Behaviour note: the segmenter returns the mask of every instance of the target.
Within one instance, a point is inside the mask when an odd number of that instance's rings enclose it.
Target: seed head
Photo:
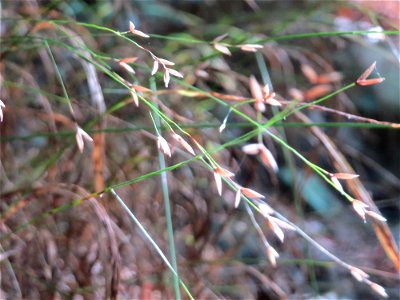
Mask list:
[[[93,142],[93,140],[83,129],[78,126],[76,126],[76,143],[77,141],[78,148],[82,154],[84,147],[84,140],[88,141],[89,142]]]
[[[254,44],[244,44],[239,46],[242,51],[253,52],[257,52],[258,50],[263,48],[263,46],[262,45]]]
[[[166,155],[170,157],[171,157],[171,151],[168,142],[162,136],[158,136],[157,139],[157,145],[160,150]]]
[[[215,43],[213,46],[216,50],[226,55],[230,56],[232,55],[228,47],[222,45],[218,43]]]
[[[260,156],[261,160],[265,166],[271,169],[276,173],[277,173],[279,169],[276,161],[274,157],[270,151],[262,144],[261,143],[259,148],[260,152]]]
[[[369,275],[360,269],[352,266],[349,269],[351,274],[354,278],[360,282],[361,282],[368,278],[369,276]]]
[[[251,189],[242,187],[241,186],[240,191],[244,196],[245,196],[249,198],[253,198],[257,199],[266,198],[263,195]]]
[[[146,38],[149,38],[150,36],[141,31],[137,30],[135,27],[134,23],[130,21],[129,24],[129,30],[132,34]]]
[[[379,295],[385,298],[388,298],[388,295],[383,287],[373,282],[371,282],[370,286],[372,290],[373,290]]]
[[[362,86],[374,85],[382,82],[386,79],[385,78],[381,78],[367,79],[375,68],[376,66],[376,62],[374,62],[366,69],[356,81],[356,84]]]
[[[276,265],[276,259],[279,258],[279,254],[278,253],[272,246],[268,246],[267,251],[267,255],[269,262],[270,260],[271,265],[275,267]]]
[[[3,114],[2,107],[5,108],[5,105],[1,99],[0,102],[0,122],[4,121],[3,120]]]
[[[177,142],[191,154],[195,156],[195,153],[193,149],[189,144],[189,143],[184,140],[181,136],[175,133],[173,133],[172,136]]]

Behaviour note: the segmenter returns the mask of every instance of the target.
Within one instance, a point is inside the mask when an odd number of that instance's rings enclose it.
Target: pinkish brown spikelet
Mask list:
[[[5,105],[1,99],[0,102],[0,122],[4,121],[3,120],[3,113],[2,108],[5,108]]]
[[[255,77],[256,76],[251,75],[249,79],[249,85],[251,94],[253,98],[257,101],[262,102],[263,98],[263,93],[260,85]]]
[[[338,177],[331,177],[331,180],[334,185],[339,192],[344,193],[344,192],[343,188],[341,184],[337,178]]]
[[[165,69],[163,80],[164,78],[164,83],[166,88],[168,88],[169,83],[170,79],[170,76],[168,71],[166,70]]]
[[[171,75],[181,78],[183,78],[183,74],[182,74],[179,72],[173,69],[167,68],[166,67],[166,71],[168,71]]]
[[[130,73],[135,74],[135,72],[133,68],[131,66],[124,62],[120,61],[118,62],[120,66],[126,70],[126,71]]]
[[[234,207],[237,208],[239,206],[241,198],[241,188],[238,188],[236,192],[235,197]]]
[[[172,136],[178,143],[190,153],[195,156],[195,153],[193,149],[189,144],[189,143],[184,140],[181,136],[175,133],[173,133]]]
[[[270,217],[268,217],[267,220],[268,225],[272,231],[278,238],[282,243],[284,240],[284,233],[280,226],[275,222],[276,218]]]
[[[130,21],[129,24],[129,30],[132,34],[135,30],[135,26],[134,23]]]
[[[386,222],[388,220],[381,215],[375,212],[367,210],[367,211],[364,212],[370,217],[382,222]]]
[[[171,157],[171,151],[168,142],[162,136],[158,136],[157,139],[157,145],[160,150],[161,151],[166,155],[170,157]]]
[[[158,60],[162,65],[166,65],[171,66],[175,65],[175,63],[171,61],[161,58],[158,58]]]
[[[134,23],[130,21],[129,24],[129,30],[132,34],[146,38],[149,38],[150,36],[141,31],[137,30],[135,27]]]
[[[260,156],[261,160],[265,166],[271,169],[276,173],[277,173],[279,169],[275,159],[270,151],[264,145],[260,144],[259,151],[260,149]]]
[[[129,57],[121,59],[120,58],[119,62],[129,63],[133,63],[137,61],[138,59],[138,57]]]
[[[378,84],[384,81],[386,79],[384,78],[377,78],[373,79],[359,80],[356,81],[357,85],[362,86],[366,86]]]
[[[157,73],[159,66],[159,64],[157,60],[154,60],[153,67],[151,73],[151,75],[153,75]]]
[[[349,270],[351,274],[357,281],[362,282],[369,277],[369,275],[360,269],[352,266],[349,269]]]
[[[305,76],[309,81],[311,83],[316,83],[317,81],[318,76],[314,69],[309,65],[307,64],[303,64],[305,65],[301,65],[301,70]]]
[[[260,203],[259,205],[258,203],[258,207],[261,214],[266,218],[270,217],[270,215],[274,213],[274,211],[268,204],[264,203]]]
[[[331,85],[323,84],[321,84],[313,87],[306,91],[304,95],[305,99],[309,100],[313,100],[326,95],[327,94],[333,90],[331,89],[333,89]]]
[[[213,173],[216,184],[217,190],[219,195],[221,196],[222,194],[222,179],[220,174],[218,174],[215,170],[214,173]]]
[[[371,282],[370,285],[371,289],[379,295],[385,298],[388,298],[388,295],[385,290],[382,286],[377,284],[373,282]]]
[[[224,177],[228,177],[227,178],[235,176],[233,175],[235,174],[225,169],[220,167],[216,167],[214,170],[214,172]]]
[[[265,103],[270,105],[273,106],[282,106],[282,105],[279,101],[274,98],[270,98],[266,100],[265,99]],[[274,92],[273,94],[275,94]]]
[[[272,266],[276,267],[276,259],[279,258],[279,254],[278,253],[272,246],[268,246],[267,251],[267,257]]]
[[[220,125],[219,130],[220,134],[226,127],[227,121],[227,118],[224,118],[223,123]]]
[[[242,187],[240,190],[241,193],[245,196],[249,198],[253,198],[257,199],[266,198],[263,195],[251,189]]]
[[[271,217],[271,215],[269,218],[274,220],[275,223],[281,228],[287,230],[295,231],[297,229],[294,227],[290,224],[286,222],[275,217]]]
[[[354,199],[352,202],[353,209],[354,209],[356,213],[360,216],[363,221],[366,222],[365,216],[366,212],[366,208],[369,206],[359,200]]]
[[[281,103],[277,100],[274,97],[277,95],[273,92],[271,92],[268,84],[266,84],[262,89],[263,99],[265,103],[270,105],[273,106],[281,106]]]
[[[244,44],[239,46],[242,51],[253,52],[257,52],[258,50],[263,48],[263,46],[262,45],[254,44]]]
[[[230,56],[232,55],[228,47],[224,46],[220,44],[217,43],[212,46],[218,51],[226,55]]]
[[[384,81],[385,79],[386,78],[381,78],[367,79],[370,75],[374,69],[376,65],[376,61],[372,64],[366,69],[356,81],[356,84],[360,86],[366,86],[378,84]]]
[[[144,93],[143,92],[145,93],[152,92],[151,90],[145,87],[137,85],[132,85],[134,84],[130,85],[130,87],[134,89],[136,91],[140,93]]]
[[[247,154],[250,155],[255,155],[259,154],[260,150],[260,144],[252,143],[254,144],[248,144],[242,147],[242,151]]]
[[[362,80],[364,80],[369,77],[372,72],[374,69],[376,65],[376,61],[374,62],[361,74],[357,80],[357,81]]]
[[[139,101],[138,96],[135,90],[136,89],[131,88],[130,91],[132,98],[137,108],[139,105]]]
[[[330,175],[332,176],[330,177],[334,177],[338,179],[345,180],[349,180],[359,177],[359,175],[358,174],[342,173],[334,173]]]
[[[89,142],[93,142],[93,140],[83,129],[78,126],[76,126],[76,140],[78,148],[82,154],[84,147],[84,142],[85,140]]]

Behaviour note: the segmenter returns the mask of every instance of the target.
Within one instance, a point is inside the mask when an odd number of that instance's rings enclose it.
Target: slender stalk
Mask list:
[[[177,263],[174,241],[174,234],[172,220],[172,216],[169,196],[167,176],[167,172],[163,172],[159,175],[161,176],[161,180],[163,197],[165,212],[166,221],[170,252],[170,257],[174,271],[174,286],[176,299],[181,299],[179,287],[179,279]],[[154,122],[155,128],[157,133],[161,135],[161,129],[157,131],[157,128],[161,128],[161,124],[159,115],[155,114],[153,119],[152,113],[151,115]],[[158,154],[159,164],[161,169],[166,169],[166,164],[165,159],[163,154],[158,148]],[[153,76],[150,80],[150,86],[153,91],[156,91],[156,84]],[[158,107],[156,102],[156,107]]]
[[[44,43],[49,54],[49,56],[52,62],[58,79],[62,88],[64,96],[67,101],[68,107],[70,111],[71,115],[74,119],[75,121],[75,116],[72,105],[67,92],[61,73],[58,68],[57,64],[47,41],[46,39],[44,42]]]
[[[295,206],[296,213],[300,220],[303,226],[304,213],[301,202],[297,188],[296,167],[293,155],[286,147],[282,147],[283,156],[288,167],[287,169],[289,172],[292,179],[292,195]],[[269,74],[264,57],[260,52],[256,52],[255,54],[258,67],[263,79],[263,84],[269,84],[271,92],[273,89],[273,85],[271,80]],[[306,266],[309,268],[310,280],[315,294],[318,295],[319,291],[318,283],[316,279],[315,269],[313,265]],[[278,127],[277,130],[280,134],[283,140],[287,143],[286,132],[284,127]],[[272,105],[271,109],[274,116],[275,116],[279,113],[279,109]],[[303,253],[309,255],[309,250],[308,243],[305,243],[304,246]],[[286,121],[283,118],[282,122]]]
[[[178,278],[178,275],[175,270],[162,251],[140,222],[133,213],[127,206],[122,199],[115,191],[115,190],[111,188],[110,190],[111,192],[124,209],[129,215],[134,222],[138,227],[143,234],[146,239],[150,242],[161,258],[174,275]],[[186,293],[190,299],[194,299],[187,287],[183,282],[183,281],[179,279],[179,282]]]

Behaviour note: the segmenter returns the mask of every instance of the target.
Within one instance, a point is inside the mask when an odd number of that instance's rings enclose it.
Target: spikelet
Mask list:
[[[158,136],[157,139],[157,145],[160,150],[161,151],[166,155],[170,157],[171,157],[171,151],[168,142],[162,136]]]
[[[258,50],[263,48],[263,46],[262,45],[254,44],[242,44],[244,45],[239,45],[239,46],[242,51],[253,52],[257,52]]]
[[[268,246],[267,251],[267,257],[271,264],[271,265],[275,267],[276,265],[276,259],[279,258],[279,254],[278,253],[272,246]]]
[[[310,83],[315,83],[317,82],[317,78],[318,76],[316,72],[310,65],[306,64],[302,65],[301,66],[301,70]]]
[[[345,180],[349,180],[359,177],[359,175],[358,174],[342,173],[334,173],[329,175],[331,175],[331,177],[334,177],[338,179]]]
[[[266,198],[263,195],[251,189],[242,187],[241,189],[240,187],[240,193],[249,198],[253,198],[257,199]]]
[[[166,67],[166,71],[172,75],[180,78],[183,78],[183,74],[182,74],[179,72],[173,69],[167,68]]]
[[[262,144],[261,144],[259,148],[260,152],[260,156],[261,160],[265,166],[271,169],[276,173],[277,173],[279,169],[276,161],[271,152]]]
[[[228,47],[222,45],[217,43],[216,42],[213,46],[216,50],[226,55],[230,56],[232,55]]]
[[[149,38],[150,36],[141,31],[137,30],[135,27],[134,23],[130,21],[129,24],[129,30],[132,34],[146,38]]]
[[[234,207],[237,208],[239,206],[241,198],[241,188],[238,188],[236,192],[235,197]]]
[[[256,143],[252,143],[254,144],[248,144],[242,147],[242,151],[247,154],[250,155],[255,155],[259,154],[260,150],[260,144]]]
[[[370,285],[371,289],[379,295],[385,298],[388,298],[388,295],[383,287],[373,282],[371,282]]]
[[[365,213],[366,215],[366,208],[369,206],[359,200],[354,199],[352,202],[353,209],[354,209],[356,213],[360,216],[363,221],[366,222]]]
[[[195,156],[195,153],[193,149],[189,144],[189,143],[184,140],[181,136],[175,133],[173,133],[172,136],[177,142],[191,154]]]
[[[214,173],[213,173],[216,184],[217,190],[219,195],[221,196],[222,194],[222,179],[220,174],[218,174],[215,170]]]
[[[351,274],[357,281],[362,282],[366,279],[369,278],[369,275],[360,269],[352,266],[349,269],[349,270]]]
[[[4,121],[3,120],[3,113],[2,108],[5,108],[5,105],[1,99],[0,102],[0,122]]]
[[[374,62],[366,69],[356,81],[356,84],[360,86],[365,86],[374,85],[382,82],[386,79],[385,78],[381,78],[367,79],[370,75],[376,66],[376,62]]]
[[[166,70],[165,70],[163,79],[164,81],[165,86],[167,89],[169,84],[170,78],[170,76],[168,71]]]
[[[284,240],[284,233],[280,226],[275,222],[276,218],[270,217],[267,218],[268,224],[268,225],[272,231],[278,238],[282,243]]]
[[[135,74],[135,72],[133,68],[125,62],[121,61],[118,61],[118,64],[128,72],[134,74]]]
[[[89,142],[93,142],[93,140],[83,129],[78,126],[76,126],[76,135],[75,135],[78,148],[82,154],[84,147],[84,142],[85,140]]]

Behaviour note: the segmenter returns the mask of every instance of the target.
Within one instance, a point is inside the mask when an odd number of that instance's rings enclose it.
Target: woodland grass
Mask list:
[[[256,119],[246,113],[255,100],[251,98],[239,103],[231,104],[227,101],[211,94],[212,92],[171,76],[172,85],[185,88],[185,97],[195,99],[193,92],[203,95],[202,99],[212,102],[215,106],[228,108],[231,115],[224,131],[245,128],[247,132],[231,138],[227,142],[216,145],[197,145],[195,156],[190,155],[180,145],[174,155],[182,159],[177,163],[166,162],[161,150],[157,149],[158,167],[127,180],[120,180],[116,183],[108,182],[102,191],[92,191],[83,196],[28,217],[24,222],[18,221],[8,233],[2,234],[0,242],[11,240],[12,236],[40,224],[61,213],[82,205],[89,199],[96,199],[99,203],[103,202],[101,196],[107,193],[111,193],[139,230],[145,239],[158,254],[172,273],[175,299],[181,299],[179,285],[190,299],[196,298],[192,290],[194,283],[182,276],[179,255],[174,247],[178,232],[174,232],[174,213],[170,203],[174,201],[170,196],[168,180],[177,180],[172,173],[188,165],[194,165],[212,173],[219,164],[216,160],[223,155],[224,150],[236,148],[253,139],[258,138],[258,142],[264,143],[265,138],[273,140],[283,153],[283,163],[289,167],[293,180],[297,169],[306,166],[321,178],[344,198],[352,203],[354,199],[350,192],[340,190],[330,175],[330,171],[314,162],[290,144],[287,134],[292,128],[307,128],[313,126],[331,128],[350,128],[396,130],[392,124],[378,123],[342,122],[322,122],[308,123],[288,121],[285,120],[298,112],[307,111],[312,105],[320,105],[338,95],[355,88],[362,89],[354,81],[337,87],[330,93],[301,105],[295,99],[281,109],[273,107],[271,116],[267,119],[258,111]],[[63,96],[47,91],[43,88],[36,88],[10,80],[5,79],[3,83],[5,87],[45,96],[59,105],[67,105],[70,113],[70,123],[64,125],[68,128],[77,123],[73,106],[77,106],[69,95],[67,78],[62,73],[60,60],[52,54],[63,50],[71,53],[94,66],[97,71],[119,86],[119,89],[104,87],[103,93],[111,96],[121,95],[126,96],[113,103],[107,103],[107,108],[105,112],[85,120],[79,126],[89,134],[105,134],[107,138],[113,138],[121,134],[146,132],[150,138],[154,138],[154,129],[158,136],[173,130],[193,145],[193,129],[213,129],[217,131],[221,124],[194,119],[192,124],[178,122],[159,106],[157,101],[166,101],[168,106],[169,96],[156,93],[165,89],[156,87],[164,81],[161,71],[150,77],[150,88],[156,96],[149,93],[138,94],[141,112],[146,111],[138,124],[131,122],[130,126],[96,128],[110,117],[126,110],[131,110],[133,105],[129,93],[129,83],[134,78],[134,84],[146,86],[147,80],[142,79],[139,84],[137,79],[151,71],[151,66],[135,63],[131,64],[140,75],[123,77],[114,70],[113,64],[117,58],[114,53],[104,53],[84,45],[80,48],[68,44],[68,40],[75,38],[60,27],[66,25],[81,26],[94,32],[85,32],[96,38],[114,37],[135,47],[149,56],[149,50],[143,50],[145,39],[137,39],[128,32],[121,32],[110,27],[70,20],[31,20],[36,24],[47,22],[63,35],[54,38],[35,36],[31,33],[21,37],[11,35],[1,39],[6,48],[5,53],[16,47],[16,54],[45,49],[49,55]],[[160,176],[168,245],[170,260],[133,211],[116,191],[123,188]],[[33,192],[46,186],[38,187],[19,185],[28,182],[30,177],[38,181],[74,144],[75,131],[62,129],[56,132],[34,131],[28,134],[23,134],[0,136],[0,142],[5,144],[21,141],[32,141],[38,138],[44,138],[48,141],[53,137],[59,146],[49,158],[29,161],[35,170],[20,177],[15,188],[2,192],[2,196],[16,195],[9,207],[0,215],[0,219],[8,218],[26,202],[26,198]],[[352,266],[330,252],[301,228],[305,217],[299,193],[293,188],[292,195],[299,221],[290,221],[282,214],[274,209],[274,216],[295,228],[296,233],[321,252],[325,254],[331,261],[320,261],[312,259],[279,259],[278,267],[282,264],[305,264],[312,268],[316,266],[331,267],[334,262],[349,270]],[[254,39],[248,34],[254,44],[264,44],[272,41],[279,42],[290,42],[294,40],[307,40],[313,38],[365,36],[372,31],[329,31],[289,34]],[[150,34],[150,40],[171,41],[180,45],[192,44],[212,47],[213,41],[156,34]],[[260,213],[259,202],[241,195],[248,214],[255,229],[261,236],[265,226],[260,226],[252,211]],[[273,74],[269,74],[267,66],[263,56],[258,51],[253,58],[265,85],[269,83],[271,88],[274,81]],[[223,55],[219,52],[213,49],[211,54],[202,56],[198,59],[205,62]],[[235,182],[223,176],[224,186],[234,191],[239,189]],[[318,284],[315,271],[310,270],[311,284],[318,295]],[[239,52],[238,44],[220,43],[229,47],[232,53]],[[399,35],[400,31],[387,30],[380,32],[386,35]],[[173,53],[168,53],[159,57],[174,61]],[[78,292],[97,290],[95,285],[90,288],[81,288]],[[224,291],[228,286],[219,285],[216,290]],[[153,126],[145,124],[146,118],[153,121]],[[219,260],[219,263],[235,263],[231,260]],[[180,70],[186,66],[179,65],[172,68]],[[190,109],[194,104],[189,101],[185,104]],[[150,50],[157,55],[161,49]],[[302,161],[303,166],[296,165],[295,161]],[[367,278],[364,282],[371,286],[371,282]],[[16,113],[24,108],[21,106],[16,109]],[[34,45],[26,44],[27,39]],[[212,264],[212,260],[207,260],[207,264]],[[239,43],[246,42],[243,38]],[[249,57],[254,54],[246,53]],[[15,20],[11,18],[4,21]]]

